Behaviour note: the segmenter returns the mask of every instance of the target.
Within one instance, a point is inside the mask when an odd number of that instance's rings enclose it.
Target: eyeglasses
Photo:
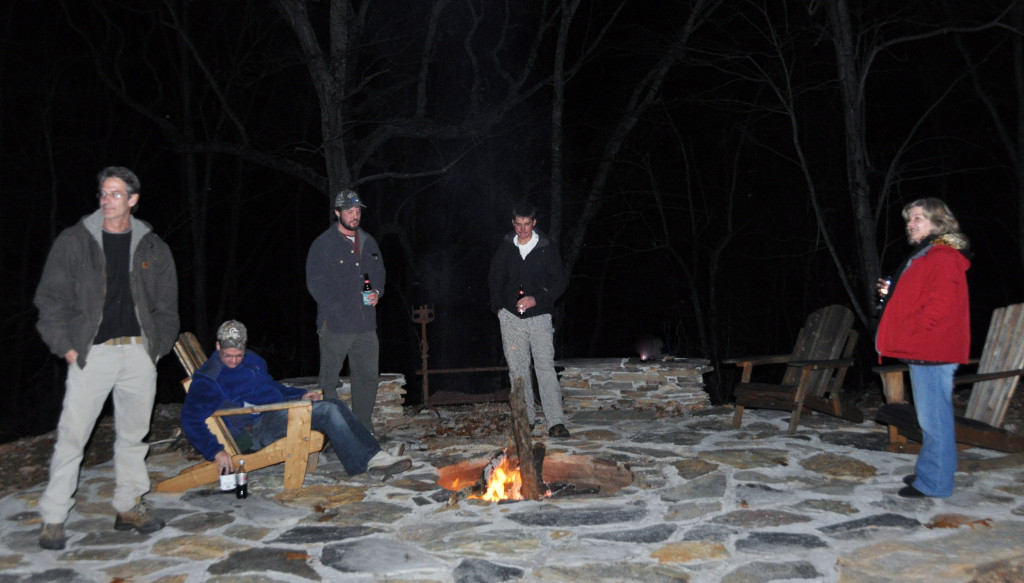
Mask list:
[[[105,197],[110,197],[116,200],[131,196],[130,194],[122,192],[108,192],[100,191],[96,193],[97,200],[101,200]]]

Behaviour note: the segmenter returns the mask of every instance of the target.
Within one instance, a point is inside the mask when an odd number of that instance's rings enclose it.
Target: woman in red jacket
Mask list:
[[[946,204],[937,198],[925,198],[909,203],[903,210],[908,239],[914,249],[890,284],[879,281],[879,294],[887,298],[876,336],[876,348],[880,356],[897,358],[908,364],[915,410],[923,437],[922,446],[913,475],[905,478],[907,485],[898,492],[902,497],[948,497],[952,494],[957,461],[954,418],[952,402],[953,375],[959,364],[966,363],[969,357],[970,329],[966,271],[971,265],[967,254],[968,240],[960,231],[958,222]]]

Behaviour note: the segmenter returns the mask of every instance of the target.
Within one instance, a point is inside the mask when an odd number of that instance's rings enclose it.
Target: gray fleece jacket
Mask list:
[[[102,318],[106,287],[105,258],[102,246],[103,211],[96,210],[59,234],[50,251],[33,301],[39,311],[38,330],[51,352],[62,358],[72,348],[78,352],[78,366],[84,367]],[[149,223],[131,217],[130,269],[129,282],[146,350],[154,362],[170,351],[178,334],[180,324],[177,306],[177,280],[175,264],[170,249],[152,230]]]

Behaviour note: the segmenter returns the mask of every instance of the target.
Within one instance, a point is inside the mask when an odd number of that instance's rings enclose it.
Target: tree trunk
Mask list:
[[[876,294],[874,283],[881,275],[876,231],[871,202],[871,186],[868,179],[870,165],[867,148],[865,102],[861,74],[847,0],[832,0],[829,4],[829,13],[834,30],[833,39],[836,51],[836,63],[844,110],[845,136],[847,164],[847,180],[851,198],[861,277],[861,289],[866,305],[871,305]]]

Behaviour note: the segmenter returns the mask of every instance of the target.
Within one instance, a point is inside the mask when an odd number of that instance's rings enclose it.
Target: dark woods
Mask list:
[[[138,214],[171,245],[178,265],[183,328],[195,332],[209,351],[217,323],[233,317],[249,324],[251,341],[280,377],[316,375],[315,306],[305,289],[303,267],[310,242],[328,224],[331,195],[343,188],[357,189],[366,202],[363,226],[381,242],[389,285],[380,308],[381,370],[405,373],[411,400],[418,397],[419,326],[410,319],[413,306],[432,304],[436,317],[427,327],[432,367],[481,367],[503,364],[497,322],[487,307],[486,270],[515,199],[528,196],[541,210],[538,227],[558,242],[572,279],[556,316],[558,357],[629,356],[654,343],[665,353],[710,358],[717,370],[707,378],[713,401],[728,400],[734,372],[716,365],[721,357],[787,351],[807,313],[835,302],[856,312],[862,363],[846,384],[869,391],[874,280],[897,265],[907,251],[898,209],[919,196],[939,196],[950,204],[973,243],[975,258],[969,277],[977,341],[993,308],[1021,300],[1024,156],[1020,126],[1024,65],[1013,58],[1024,40],[1024,5],[1010,0],[885,3],[822,1],[771,3],[694,0],[670,3],[496,2],[315,2],[59,1],[55,4],[17,0],[2,7],[0,110],[4,196],[0,336],[6,389],[0,393],[3,439],[52,430],[63,391],[64,366],[39,341],[31,298],[53,236],[95,208],[95,171],[109,163],[133,167],[143,182]],[[179,400],[182,371],[172,355],[160,362],[160,402]],[[489,390],[506,382],[497,374],[438,378],[438,389]]]

